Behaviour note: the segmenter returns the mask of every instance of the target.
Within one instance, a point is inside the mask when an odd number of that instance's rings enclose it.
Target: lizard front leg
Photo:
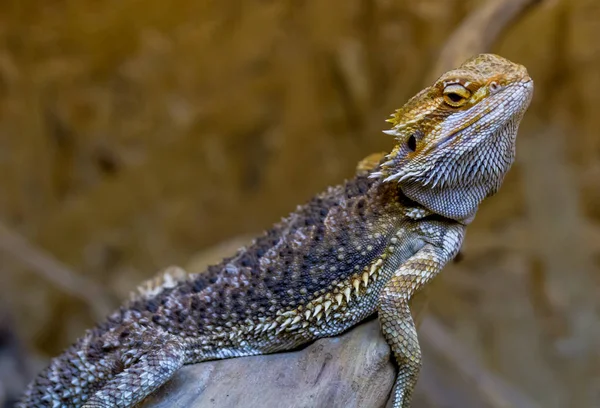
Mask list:
[[[416,384],[421,365],[421,353],[415,325],[409,307],[409,301],[414,294],[439,273],[442,268],[457,252],[462,241],[462,233],[456,229],[456,233],[444,234],[439,245],[429,243],[424,245],[419,251],[400,266],[383,289],[379,299],[378,312],[383,335],[390,346],[399,367],[399,371],[396,381],[393,408],[409,408],[413,390]]]

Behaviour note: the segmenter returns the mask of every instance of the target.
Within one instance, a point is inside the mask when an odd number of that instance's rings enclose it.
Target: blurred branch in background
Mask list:
[[[16,258],[22,263],[26,265],[39,276],[50,282],[62,291],[80,300],[89,307],[97,320],[103,319],[116,304],[104,289],[95,283],[81,275],[76,274],[65,265],[58,261],[52,256],[41,249],[36,247],[24,238],[0,222],[0,250]]]
[[[418,328],[421,341],[425,343],[424,348],[435,352],[444,358],[453,368],[452,372],[446,372],[448,378],[457,375],[468,383],[468,387],[473,387],[489,407],[496,408],[542,408],[534,400],[519,389],[488,370],[433,316],[426,316]],[[428,373],[423,369],[423,378],[421,382],[424,386],[426,393],[431,399],[436,401],[439,406],[443,406],[446,395],[440,393],[436,388],[439,384],[432,384],[427,381]]]
[[[582,212],[576,179],[567,165],[565,154],[565,139],[573,137],[556,129],[539,126],[542,130],[533,133],[523,140],[520,161],[525,181],[525,201],[530,223],[532,253],[541,264],[537,274],[542,286],[543,295],[550,310],[551,321],[560,321],[567,330],[554,330],[550,327],[545,327],[545,334],[553,340],[555,358],[564,360],[561,366],[566,367],[569,395],[569,406],[586,407],[594,406],[596,395],[578,378],[594,378],[596,369],[600,364],[597,351],[600,344],[600,324],[598,320],[599,298],[596,291],[588,289],[596,285],[592,272],[595,268],[592,249],[600,243],[596,240],[589,242],[585,218]]]
[[[469,14],[452,34],[444,46],[436,62],[426,78],[425,83],[433,82],[443,73],[459,65],[465,60],[471,56],[481,53],[489,52],[492,47],[504,30],[518,19],[527,11],[542,0],[489,0]]]

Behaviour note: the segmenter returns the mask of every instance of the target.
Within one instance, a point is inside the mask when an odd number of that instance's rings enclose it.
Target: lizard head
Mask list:
[[[530,102],[533,91],[533,83],[524,67],[492,54],[483,54],[468,60],[457,69],[445,73],[431,86],[420,92],[394,113],[389,121],[394,127],[383,132],[394,136],[397,140],[395,147],[371,177],[382,178],[384,182],[398,182],[405,195],[434,212],[462,222],[470,222],[482,200],[496,192],[514,160],[516,136],[519,124]]]

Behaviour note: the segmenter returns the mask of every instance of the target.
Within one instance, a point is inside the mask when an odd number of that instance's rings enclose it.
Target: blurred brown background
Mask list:
[[[198,251],[232,238],[261,231],[322,189],[352,175],[357,161],[370,153],[391,148],[392,138],[382,134],[385,117],[419,89],[445,41],[468,13],[484,2],[479,0],[312,0],[300,1],[104,0],[3,0],[0,9],[0,220],[7,230],[0,235],[5,251],[0,252],[0,305],[12,315],[13,325],[29,352],[44,357],[58,353],[95,321],[106,305],[113,306],[140,282],[170,264],[187,265]],[[492,51],[527,66],[536,84],[535,97],[521,127],[517,161],[498,196],[484,203],[466,238],[463,261],[446,269],[431,292],[430,310],[463,346],[489,370],[513,384],[543,407],[600,407],[600,113],[600,3],[596,0],[548,0],[539,2],[503,34]],[[76,276],[66,285],[58,265],[23,261],[42,251],[61,262]],[[75,293],[86,285],[95,290],[93,295]],[[27,242],[12,242],[16,232]]]

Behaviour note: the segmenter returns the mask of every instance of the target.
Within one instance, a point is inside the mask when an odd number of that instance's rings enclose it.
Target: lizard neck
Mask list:
[[[516,124],[510,122],[503,131],[476,146],[470,150],[460,152],[460,158],[452,157],[455,153],[451,152],[438,163],[431,170],[433,174],[429,179],[438,181],[425,183],[412,180],[400,184],[400,188],[406,196],[433,212],[466,225],[470,223],[474,218],[479,205],[485,198],[494,195],[498,190],[503,181],[504,177],[514,160],[515,155],[514,140],[516,136]],[[452,165],[445,164],[444,158]]]
[[[416,185],[408,185],[401,188],[403,193],[408,197],[432,212],[461,223],[467,225],[473,220],[476,212],[481,201],[486,197],[486,193],[482,186],[472,186],[468,188],[436,188],[424,189]]]

